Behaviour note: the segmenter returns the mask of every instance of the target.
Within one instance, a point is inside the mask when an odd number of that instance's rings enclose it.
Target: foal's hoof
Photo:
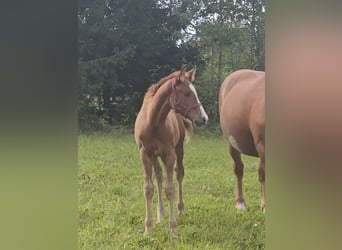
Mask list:
[[[246,206],[244,202],[236,202],[235,208],[240,211],[246,211],[246,209],[247,211]]]
[[[178,239],[178,235],[175,229],[172,229],[171,232],[172,238],[177,239]]]
[[[265,205],[264,205],[262,207],[261,205],[261,210],[265,215]]]
[[[150,235],[151,229],[152,228],[145,228],[144,236],[146,237]]]
[[[157,214],[157,223],[161,223],[161,222],[164,218],[164,211],[163,211]]]

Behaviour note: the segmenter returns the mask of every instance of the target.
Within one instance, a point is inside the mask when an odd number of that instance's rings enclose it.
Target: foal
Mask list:
[[[148,236],[152,228],[152,199],[154,190],[154,186],[152,180],[152,167],[157,181],[158,201],[157,219],[159,223],[164,218],[164,209],[162,197],[162,170],[158,161],[157,157],[160,157],[166,168],[166,176],[165,193],[169,203],[169,226],[173,237],[177,237],[176,226],[176,222],[173,202],[175,194],[175,188],[173,182],[173,171],[176,171],[177,177],[179,196],[178,208],[181,213],[184,209],[184,205],[182,197],[182,180],[184,175],[183,158],[183,147],[184,139],[186,134],[191,134],[193,128],[190,120],[197,126],[202,126],[207,124],[208,117],[199,100],[196,90],[192,83],[195,79],[196,67],[186,73],[184,65],[181,71],[174,72],[149,88],[145,95],[142,106],[135,123],[135,140],[138,146],[145,173],[144,190],[146,205],[145,230],[144,235]]]
[[[237,178],[237,185],[236,202],[235,207],[239,210],[247,210],[243,193],[242,182],[244,166],[241,160],[241,153],[260,158],[259,173],[259,181],[261,185],[261,210],[265,213],[265,73],[260,71],[246,70],[239,70],[229,75],[222,83],[219,94],[219,103],[220,123],[222,131],[229,144],[229,152],[234,161],[233,169]]]

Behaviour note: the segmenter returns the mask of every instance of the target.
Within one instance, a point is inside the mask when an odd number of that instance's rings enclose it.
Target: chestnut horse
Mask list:
[[[157,182],[158,199],[157,220],[159,222],[164,218],[164,209],[162,197],[162,171],[157,157],[160,157],[166,168],[166,178],[165,191],[169,204],[169,226],[173,237],[177,237],[175,213],[173,206],[173,202],[175,194],[175,188],[173,182],[173,171],[176,171],[177,177],[179,196],[178,208],[181,213],[184,209],[184,205],[182,197],[182,182],[184,174],[183,159],[183,145],[185,136],[192,133],[192,122],[197,126],[202,126],[207,123],[208,117],[199,100],[196,90],[192,83],[195,79],[196,67],[186,73],[184,65],[181,71],[174,72],[168,76],[163,78],[157,83],[152,85],[148,90],[145,95],[141,109],[136,119],[135,126],[135,140],[138,146],[145,173],[144,190],[146,205],[145,230],[144,235],[147,236],[150,232],[152,228],[152,199],[154,190],[154,186],[152,180],[152,168]]]
[[[219,94],[219,103],[220,125],[224,136],[228,143],[229,152],[234,162],[233,169],[237,178],[237,188],[235,206],[238,210],[246,210],[246,205],[243,193],[242,182],[244,167],[241,158],[241,153],[246,155],[260,157],[259,172],[259,181],[261,185],[261,210],[265,213],[265,73],[260,71],[246,70],[247,69],[234,72],[227,77],[222,83]]]

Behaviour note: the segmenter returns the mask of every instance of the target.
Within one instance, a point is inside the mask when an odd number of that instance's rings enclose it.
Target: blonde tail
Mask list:
[[[185,141],[186,143],[189,142],[191,135],[192,137],[193,131],[193,126],[191,121],[185,118],[183,118],[183,121],[185,129]]]

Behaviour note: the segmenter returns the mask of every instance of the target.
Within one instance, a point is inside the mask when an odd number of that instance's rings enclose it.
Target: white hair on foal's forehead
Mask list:
[[[190,84],[189,86],[190,88],[194,93],[198,102],[199,102],[199,100],[197,92],[193,84]]]
[[[193,84],[190,84],[189,86],[190,88],[193,92],[194,93],[198,103],[200,103],[200,100],[199,100],[197,92]],[[207,120],[208,120],[208,116],[205,111],[202,105],[200,105],[200,109],[203,117]]]

